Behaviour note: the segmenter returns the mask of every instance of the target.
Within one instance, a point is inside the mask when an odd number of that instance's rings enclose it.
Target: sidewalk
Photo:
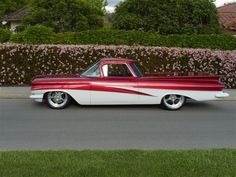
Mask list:
[[[0,87],[0,99],[22,99],[29,98],[30,94],[30,89],[31,91],[30,87]]]
[[[0,87],[0,99],[25,99],[29,98],[30,94],[30,87]],[[225,92],[229,93],[230,95],[229,97],[224,99],[225,100],[236,101],[236,89],[225,89]]]

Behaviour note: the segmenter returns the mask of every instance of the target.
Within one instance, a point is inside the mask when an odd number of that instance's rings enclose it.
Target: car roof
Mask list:
[[[132,59],[120,58],[103,58],[99,61],[106,61],[119,62],[128,62],[129,63],[134,62],[136,61]]]

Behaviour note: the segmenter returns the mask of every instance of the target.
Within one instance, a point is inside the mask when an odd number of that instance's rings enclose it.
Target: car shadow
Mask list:
[[[160,105],[80,105],[75,102],[73,102],[66,108],[62,110],[66,110],[78,109],[85,110],[104,110],[108,109],[117,110],[158,110],[166,110]],[[200,102],[192,100],[188,100],[185,104],[179,111],[182,110],[213,110],[220,109],[220,106],[211,101],[207,102]],[[33,102],[33,107],[36,107],[42,109],[50,109],[47,104],[46,102],[41,103],[35,102]]]
[[[163,105],[80,105],[76,103],[73,103],[73,104],[68,107],[71,108],[88,109],[100,109],[98,110],[104,109],[102,110],[109,109],[113,109],[134,110],[158,110],[156,109],[162,110],[166,110],[161,106]],[[192,100],[188,100],[185,104],[180,110],[202,109],[212,110],[217,109],[219,109],[219,107],[211,102],[200,102]]]

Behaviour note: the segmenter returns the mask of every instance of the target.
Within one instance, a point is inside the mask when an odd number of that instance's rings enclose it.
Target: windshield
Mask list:
[[[99,67],[100,62],[98,62],[96,63],[89,68],[84,72],[81,74],[82,76],[95,77],[99,77],[100,76]]]

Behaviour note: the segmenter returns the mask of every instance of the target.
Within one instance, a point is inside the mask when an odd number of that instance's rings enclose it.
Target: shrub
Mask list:
[[[135,59],[143,73],[147,72],[148,73],[184,73],[192,72],[200,74],[217,75],[221,76],[221,80],[225,84],[227,88],[236,88],[236,51],[215,51],[207,49],[191,49],[169,48],[155,47],[133,46],[108,46],[86,45],[81,46],[67,45],[0,45],[0,65],[1,69],[0,76],[0,85],[19,85],[30,84],[33,77],[37,75],[49,74],[72,74],[81,73],[89,65],[101,58],[108,57],[118,57]]]
[[[57,34],[53,44],[87,44],[110,45],[132,45],[155,46],[172,47],[189,48],[204,48],[226,50],[236,50],[236,38],[232,36],[228,35],[168,35],[166,36],[151,32],[130,31],[118,30],[97,30],[95,31],[87,31],[76,33],[63,33]]]
[[[37,26],[33,26],[26,29],[25,31],[17,33],[16,34],[12,36],[11,41],[14,42],[19,43],[36,44],[48,44],[52,43],[53,39],[54,31],[53,33],[52,29],[41,25],[35,25]]]
[[[59,33],[54,35],[50,43],[55,44],[80,44],[84,45],[88,44],[109,45],[132,45],[153,46],[173,47],[190,48],[204,48],[226,50],[236,50],[236,37],[228,35],[171,35],[165,36],[152,32],[129,31],[117,30],[94,30],[96,31],[73,32]],[[26,33],[20,33],[16,34],[12,41],[18,43],[36,43],[30,41],[24,40]],[[47,39],[46,43],[42,40],[35,44],[45,44],[49,43]]]
[[[9,41],[11,36],[11,32],[7,30],[0,28],[0,43],[3,43]]]

